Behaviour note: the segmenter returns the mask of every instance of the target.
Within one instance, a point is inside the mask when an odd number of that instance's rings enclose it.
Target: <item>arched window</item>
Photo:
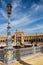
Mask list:
[[[1,41],[2,43],[2,40]]]

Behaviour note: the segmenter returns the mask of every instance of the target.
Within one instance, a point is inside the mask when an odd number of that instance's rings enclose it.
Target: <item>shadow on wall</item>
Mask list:
[[[43,53],[43,47],[41,47],[41,53]]]
[[[17,49],[15,55],[16,55],[16,59],[20,64],[25,65],[32,65],[25,62],[22,60],[21,59],[20,49]]]

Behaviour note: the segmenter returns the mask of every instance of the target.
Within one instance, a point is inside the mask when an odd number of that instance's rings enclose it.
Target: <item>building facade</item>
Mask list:
[[[18,45],[21,43],[23,44],[28,43],[29,43],[29,40],[32,40],[34,42],[43,42],[43,34],[25,34],[25,33],[21,31],[17,31],[11,36],[12,44],[13,46]],[[0,46],[6,46],[6,40],[7,38],[6,37],[8,36],[4,35],[0,35]]]

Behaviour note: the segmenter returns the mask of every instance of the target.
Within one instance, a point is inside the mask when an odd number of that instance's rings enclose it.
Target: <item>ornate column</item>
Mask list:
[[[5,54],[4,58],[4,62],[8,65],[14,61],[14,49],[12,45],[11,37],[10,28],[11,28],[10,25],[10,18],[12,9],[12,5],[10,4],[8,4],[7,7],[8,11],[7,9],[8,13],[7,11],[8,17],[8,21],[7,32],[7,36],[6,47],[4,48]]]

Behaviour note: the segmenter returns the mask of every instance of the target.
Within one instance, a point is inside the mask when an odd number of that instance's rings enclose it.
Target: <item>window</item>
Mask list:
[[[1,41],[2,43],[2,40]]]
[[[11,37],[14,38],[14,36]]]
[[[26,42],[26,40],[23,41]]]

